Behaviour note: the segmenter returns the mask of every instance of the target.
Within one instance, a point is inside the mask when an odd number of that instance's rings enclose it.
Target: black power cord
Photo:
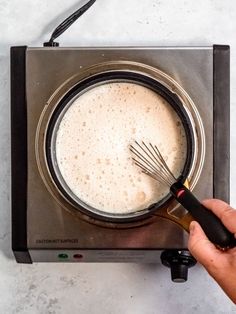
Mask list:
[[[72,14],[67,18],[58,26],[56,28],[53,32],[49,41],[44,43],[44,46],[47,47],[55,47],[59,46],[59,44],[58,42],[54,42],[54,40],[58,37],[67,29],[82,15],[94,4],[96,0],[90,0],[84,5]]]

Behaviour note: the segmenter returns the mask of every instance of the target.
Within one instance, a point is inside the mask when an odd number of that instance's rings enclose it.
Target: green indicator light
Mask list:
[[[68,255],[64,253],[60,253],[59,255],[58,253],[58,258],[61,259],[67,259],[68,257]]]

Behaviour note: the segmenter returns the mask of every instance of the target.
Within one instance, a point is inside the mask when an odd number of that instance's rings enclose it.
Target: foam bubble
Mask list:
[[[138,202],[144,202],[146,197],[146,195],[144,191],[139,191],[138,193],[137,191],[136,197]]]

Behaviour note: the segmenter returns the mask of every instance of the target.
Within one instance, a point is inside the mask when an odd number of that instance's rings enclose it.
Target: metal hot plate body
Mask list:
[[[199,199],[216,197],[228,200],[229,191],[228,154],[229,150],[228,101],[229,75],[227,67],[229,56],[229,48],[225,46],[213,46],[209,47],[139,47],[49,48],[12,47],[11,54],[12,134],[12,216],[13,250],[18,262],[55,262],[59,261],[76,262],[159,262],[162,250],[170,249],[186,250],[188,235],[177,223],[156,215],[146,223],[118,226],[94,222],[92,218],[85,220],[74,215],[57,201],[48,190],[40,174],[37,163],[35,150],[38,124],[42,113],[50,98],[65,81],[94,65],[115,60],[130,61],[144,64],[159,69],[174,79],[188,93],[195,105],[201,118],[205,136],[205,154],[201,174],[193,191]],[[220,160],[225,162],[220,167]]]

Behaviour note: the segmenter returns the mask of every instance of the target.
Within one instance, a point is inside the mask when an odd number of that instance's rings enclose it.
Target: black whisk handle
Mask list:
[[[196,197],[192,194],[190,190],[185,187],[181,182],[176,182],[171,186],[170,190],[178,202],[187,210],[188,210],[196,221],[199,222],[202,228],[210,241],[216,245],[224,249],[236,246],[236,240],[233,234],[228,231],[217,216],[215,216],[212,212],[202,205]]]

